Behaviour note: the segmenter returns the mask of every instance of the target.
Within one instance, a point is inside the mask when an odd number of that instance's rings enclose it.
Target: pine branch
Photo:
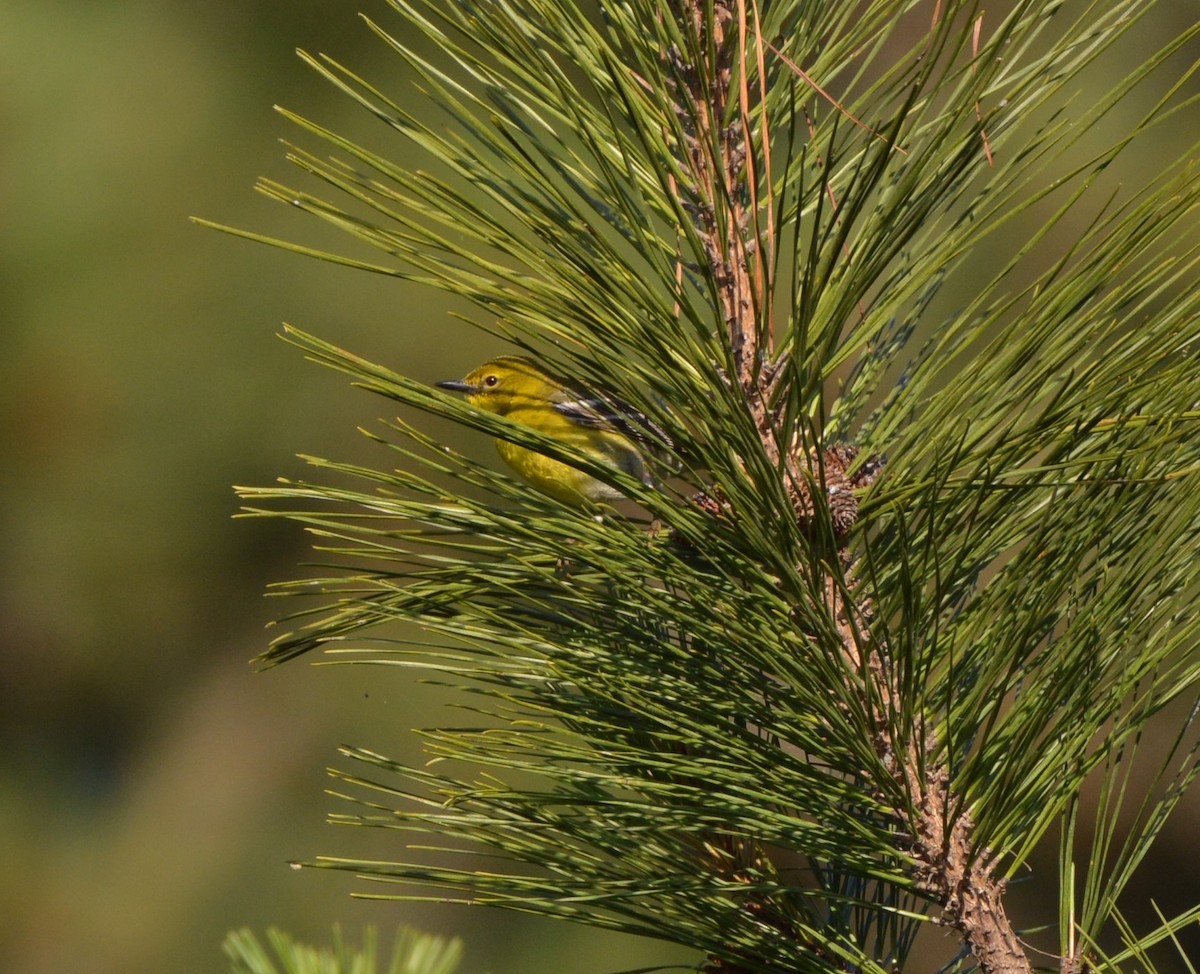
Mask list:
[[[928,31],[904,54],[893,51],[908,0],[871,3],[639,0],[604,6],[600,25],[567,0],[448,5],[395,0],[408,28],[442,55],[371,25],[417,76],[442,119],[424,118],[327,57],[307,59],[326,77],[434,161],[429,170],[397,165],[296,115],[288,116],[343,156],[329,161],[296,149],[289,158],[336,193],[342,206],[270,181],[260,188],[386,254],[380,262],[318,255],[429,284],[474,304],[498,332],[534,355],[631,403],[669,433],[680,466],[664,491],[596,468],[596,460],[292,328],[287,338],[368,390],[612,479],[658,526],[562,509],[485,463],[451,452],[409,420],[389,420],[374,438],[401,466],[376,470],[312,459],[316,471],[366,488],[295,482],[242,492],[262,515],[279,502],[315,536],[328,568],[283,590],[322,595],[265,654],[274,663],[316,649],[418,668],[469,693],[469,724],[425,732],[436,767],[406,767],[358,748],[344,752],[369,771],[337,774],[360,809],[339,821],[431,834],[515,862],[510,872],[417,863],[318,862],[385,881],[677,941],[700,950],[710,971],[883,971],[902,964],[918,925],[934,915],[956,932],[984,972],[1028,972],[1032,965],[1006,914],[1007,879],[1156,712],[1197,686],[1200,503],[1178,489],[1200,471],[1192,358],[1200,340],[1200,295],[1191,287],[1200,253],[1166,254],[1161,234],[1200,209],[1200,190],[1187,165],[1094,212],[1069,253],[1042,264],[1038,247],[1077,209],[1129,143],[1169,114],[1166,100],[1130,131],[1045,178],[1085,130],[1184,41],[1144,60],[1070,126],[1060,119],[1065,87],[1150,6],[1138,0],[1096,4],[1065,26],[1057,4],[1023,0],[983,31],[971,5],[936,3]],[[1128,875],[1195,768],[1172,770],[1113,868],[1089,872],[1081,921],[1064,920],[1063,972],[1095,965],[1095,939]],[[1029,233],[953,313],[940,307],[939,291],[972,253],[1020,223]],[[380,627],[397,619],[424,627],[426,641],[400,642]]]
[[[770,199],[760,204],[756,196],[757,187],[771,185],[755,167],[759,159],[770,158],[765,111],[761,117],[762,153],[751,152],[751,135],[758,127],[750,116],[750,79],[759,72],[745,60],[751,51],[760,63],[764,52],[757,10],[749,17],[746,0],[721,0],[711,4],[698,0],[683,0],[681,14],[687,51],[670,51],[680,114],[686,139],[684,157],[689,179],[690,199],[721,318],[724,322],[734,367],[732,380],[738,382],[771,460],[777,460],[781,452],[770,431],[761,369],[771,358],[770,316],[766,305],[769,288],[766,272],[770,236],[758,221],[772,210]]]
[[[765,274],[764,242],[772,239],[758,224],[764,205],[757,200],[753,188],[771,183],[755,170],[755,160],[769,158],[767,105],[756,100],[759,116],[751,117],[750,77],[761,76],[761,64],[779,52],[765,50],[757,8],[748,11],[748,0],[684,1],[682,13],[698,63],[689,63],[679,51],[671,51],[674,72],[689,84],[680,113],[688,137],[686,159],[708,270],[726,327],[735,375],[771,462],[779,462],[781,452],[768,406],[774,383],[783,374],[771,351],[770,283]],[[852,671],[870,675],[859,703],[879,730],[874,741],[881,763],[893,769],[897,788],[875,789],[879,801],[899,790],[916,813],[909,849],[919,888],[942,905],[943,922],[959,931],[986,974],[1031,974],[1032,967],[1003,908],[1003,884],[993,876],[994,863],[973,842],[973,822],[961,796],[952,792],[947,768],[941,762],[937,741],[914,737],[907,742],[892,737],[893,714],[911,712],[889,680],[888,645],[869,635],[868,607],[845,598],[838,579],[826,578],[827,604],[834,609],[846,663]],[[809,457],[790,455],[786,460],[794,484],[813,484],[820,476]],[[750,152],[750,133],[761,132],[761,152]],[[838,552],[843,569],[852,563],[852,553],[843,545]],[[736,969],[713,958],[708,969],[725,972]],[[906,809],[896,808],[896,818],[906,819]],[[762,363],[770,362],[765,382]]]

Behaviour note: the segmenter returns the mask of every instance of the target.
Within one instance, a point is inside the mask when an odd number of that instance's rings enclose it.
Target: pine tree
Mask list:
[[[332,160],[295,148],[288,158],[327,186],[327,198],[264,179],[260,189],[380,250],[380,263],[268,241],[312,256],[431,285],[472,303],[481,325],[532,357],[632,403],[670,435],[676,467],[660,489],[291,326],[289,340],[373,393],[584,467],[631,499],[599,514],[546,499],[494,465],[451,451],[411,419],[383,424],[380,470],[313,458],[317,480],[242,491],[252,511],[305,524],[336,568],[292,589],[322,595],[263,656],[271,664],[317,649],[424,668],[468,695],[478,723],[424,732],[433,765],[409,766],[359,748],[344,751],[359,770],[339,773],[356,807],[346,819],[433,836],[511,862],[508,870],[473,865],[317,860],[440,898],[461,898],[674,941],[700,950],[705,972],[899,971],[921,926],[938,922],[962,942],[954,967],[1004,974],[1148,969],[1147,949],[1200,917],[1198,908],[1137,936],[1117,908],[1123,889],[1198,769],[1192,708],[1146,790],[1128,785],[1145,729],[1172,702],[1198,699],[1199,435],[1196,141],[1131,187],[1105,184],[1108,167],[1165,121],[1196,116],[1192,66],[1179,70],[1199,23],[1110,83],[1102,71],[1115,44],[1157,10],[1152,2],[1015,0],[1001,14],[952,0],[626,0],[590,7],[568,0],[393,1],[397,24],[367,22],[411,72],[437,118],[326,57],[306,57],[317,71],[427,155],[429,166],[408,170],[290,111],[283,114],[338,152]],[[1007,916],[1034,848],[1058,842],[1062,869],[1031,882],[1058,887],[1057,956],[1040,961]],[[1162,98],[1115,136],[1100,124],[1164,76]],[[388,638],[391,621],[417,622],[428,636],[419,646]],[[954,307],[945,294],[966,280],[971,296]]]

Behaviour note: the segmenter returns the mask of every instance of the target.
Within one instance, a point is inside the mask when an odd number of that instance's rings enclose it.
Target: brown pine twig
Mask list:
[[[685,103],[696,107],[683,120],[690,130],[684,162],[691,179],[692,204],[700,217],[700,234],[733,354],[735,375],[770,458],[777,461],[786,454],[797,518],[812,517],[816,508],[809,493],[814,483],[841,491],[836,502],[845,524],[836,533],[842,543],[858,511],[845,474],[852,457],[815,453],[795,444],[780,444],[767,404],[783,370],[771,368],[770,292],[760,219],[758,160],[752,150],[756,123],[761,137],[763,166],[768,164],[764,52],[769,49],[820,94],[844,112],[830,95],[760,35],[757,5],[750,11],[745,0],[713,0],[709,19],[702,0],[683,0],[682,9],[697,39],[696,49],[717,51],[717,61],[687,73],[692,85]],[[894,816],[911,830],[904,851],[914,860],[916,886],[941,906],[941,922],[959,932],[986,974],[1032,974],[1032,966],[1003,907],[1004,883],[994,875],[996,861],[974,841],[974,819],[952,791],[949,770],[939,757],[936,738],[914,734],[907,742],[892,738],[890,715],[903,705],[887,660],[887,647],[869,635],[870,605],[853,603],[843,582],[830,576],[826,583],[828,603],[836,621],[843,655],[850,669],[865,676],[862,702],[877,729],[874,747],[895,780],[874,786],[876,800],[897,793],[909,796],[915,820],[907,807],[896,807]],[[697,504],[722,516],[731,512],[720,494],[698,496]],[[713,957],[706,970],[732,974],[739,969]],[[750,87],[751,63],[757,67],[760,83],[755,104]],[[736,124],[716,128],[735,106]],[[765,910],[769,904],[752,902],[745,908]],[[773,245],[774,223],[768,222],[767,237]],[[851,571],[849,551],[842,550],[847,572]],[[832,490],[826,510],[836,509]]]

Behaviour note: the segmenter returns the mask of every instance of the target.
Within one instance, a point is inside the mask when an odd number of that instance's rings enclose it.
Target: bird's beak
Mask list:
[[[478,392],[478,387],[463,380],[442,380],[435,383],[436,386],[440,388],[461,393],[472,394]]]

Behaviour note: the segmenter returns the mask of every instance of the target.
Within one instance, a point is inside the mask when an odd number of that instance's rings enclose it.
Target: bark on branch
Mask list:
[[[736,382],[754,419],[767,454],[797,474],[796,483],[821,483],[837,451],[816,457],[779,441],[768,406],[771,390],[781,371],[774,360],[770,326],[771,287],[763,254],[775,244],[760,228],[772,226],[761,211],[760,188],[768,195],[764,207],[770,213],[770,182],[758,168],[769,156],[764,103],[753,95],[750,78],[762,78],[761,64],[771,56],[769,42],[758,33],[758,9],[752,0],[680,0],[680,17],[697,41],[694,50],[715,53],[711,63],[686,65],[683,51],[667,53],[687,87],[676,104],[688,136],[683,158],[692,185],[680,188],[697,217],[707,267],[730,344]],[[908,823],[910,840],[902,851],[916,862],[915,884],[940,904],[943,922],[958,931],[986,974],[1032,974],[1032,966],[1003,907],[1004,884],[993,875],[995,861],[976,843],[970,812],[952,791],[951,779],[933,737],[914,734],[909,742],[891,739],[889,716],[903,703],[890,676],[886,647],[869,636],[869,606],[846,604],[832,578],[827,585],[828,604],[837,616],[846,662],[874,686],[864,686],[862,703],[880,730],[873,745],[895,780],[876,783],[874,798],[899,793],[914,798],[909,808],[895,808],[896,819]],[[733,971],[712,958],[709,970]],[[813,504],[796,503],[798,516]],[[832,493],[824,509],[835,511]]]

